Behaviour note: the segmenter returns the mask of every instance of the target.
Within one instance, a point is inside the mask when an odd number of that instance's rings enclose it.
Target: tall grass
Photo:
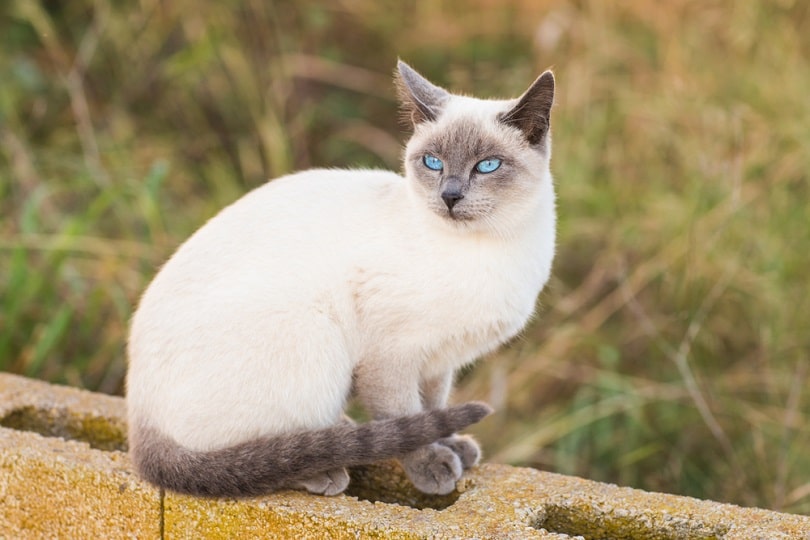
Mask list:
[[[10,0],[0,12],[0,369],[115,393],[123,392],[126,324],[141,291],[179,242],[223,206],[269,178],[309,166],[399,166],[400,135],[389,75],[399,55],[442,85],[480,95],[516,95],[547,65],[555,68],[559,87],[554,118],[554,169],[559,191],[560,241],[554,276],[536,320],[511,346],[463,375],[456,398],[490,398],[500,412],[476,429],[489,458],[652,489],[810,514],[810,300],[807,270],[810,266],[810,152],[810,7],[802,3],[666,2],[432,2],[420,0],[385,5],[369,0],[331,3],[238,0],[230,3],[144,0],[140,2]]]

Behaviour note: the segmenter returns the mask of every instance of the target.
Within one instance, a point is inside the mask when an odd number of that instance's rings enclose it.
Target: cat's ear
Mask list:
[[[450,95],[446,90],[432,84],[404,62],[399,59],[395,79],[404,119],[413,126],[423,122],[436,120]]]
[[[518,103],[501,117],[501,121],[506,124],[520,129],[530,144],[535,145],[542,143],[549,129],[550,123],[550,111],[553,103],[555,83],[552,71],[547,71],[540,75],[526,92],[519,98]]]

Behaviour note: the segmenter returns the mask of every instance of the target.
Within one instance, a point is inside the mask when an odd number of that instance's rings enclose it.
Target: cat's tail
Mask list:
[[[458,431],[479,421],[493,411],[486,403],[470,402],[449,408],[432,410],[409,416],[358,424],[345,423],[318,430],[255,439],[222,449],[207,451],[188,450],[154,428],[134,427],[130,434],[130,452],[136,468],[145,479],[161,487],[177,492],[206,496],[250,496],[264,494],[290,486],[294,481],[336,468],[361,465],[384,459],[399,457]]]

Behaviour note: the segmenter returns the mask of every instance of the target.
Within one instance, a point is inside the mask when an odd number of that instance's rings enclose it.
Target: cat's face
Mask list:
[[[431,84],[403,63],[399,64],[399,86],[404,111],[415,132],[407,145],[405,155],[405,170],[412,189],[425,203],[429,210],[451,225],[475,229],[496,228],[527,206],[539,193],[550,155],[549,114],[553,96],[554,80],[550,73],[544,73],[520,99],[504,101],[483,100],[453,95]]]

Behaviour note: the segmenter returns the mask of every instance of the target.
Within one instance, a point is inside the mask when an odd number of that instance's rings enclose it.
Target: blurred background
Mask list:
[[[554,68],[559,86],[552,122],[560,217],[559,249],[553,279],[541,298],[538,316],[513,344],[462,374],[455,398],[491,400],[499,413],[475,429],[489,459],[642,488],[810,514],[810,120],[810,2],[467,0],[209,1],[9,0],[0,3],[0,369],[113,394],[123,393],[127,323],[142,290],[177,245],[219,209],[271,177],[313,166],[366,166],[399,169],[403,140],[390,76],[400,56],[438,84],[482,97],[517,97],[544,68]]]

